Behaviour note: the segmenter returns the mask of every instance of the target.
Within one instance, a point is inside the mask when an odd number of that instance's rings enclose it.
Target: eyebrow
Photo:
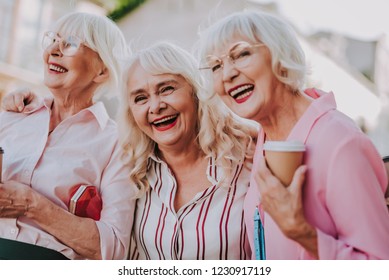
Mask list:
[[[174,84],[176,85],[180,83],[177,80],[173,79],[169,79],[160,82],[155,85],[155,88],[159,89],[161,87],[168,84]],[[147,91],[143,88],[138,88],[140,89],[136,89],[130,92],[129,95],[132,96],[141,93],[146,93]]]

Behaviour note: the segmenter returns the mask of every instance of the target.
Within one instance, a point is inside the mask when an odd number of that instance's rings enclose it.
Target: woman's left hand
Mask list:
[[[30,186],[14,181],[8,181],[0,185],[0,218],[17,218],[21,216],[25,216],[28,211],[33,199],[33,191]]]
[[[258,172],[255,176],[255,179],[261,195],[261,205],[264,211],[268,213],[277,224],[283,233],[289,238],[294,240],[299,243],[309,251],[314,257],[318,258],[317,245],[317,236],[316,229],[306,221],[304,214],[302,196],[302,189],[305,178],[307,167],[303,165],[301,166],[295,171],[293,179],[289,186],[284,186],[277,177],[275,177],[267,167],[264,157],[260,160]]]

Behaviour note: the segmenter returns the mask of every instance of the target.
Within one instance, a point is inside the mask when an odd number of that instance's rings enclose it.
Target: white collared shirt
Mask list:
[[[134,198],[135,190],[131,189],[128,178],[129,171],[120,160],[121,152],[118,142],[117,126],[114,121],[110,119],[102,103],[97,103],[92,106],[81,111],[60,123],[53,132],[49,133],[51,99],[47,99],[31,112],[20,113],[4,112],[0,113],[0,145],[5,151],[3,161],[3,181],[14,180],[29,185],[57,205],[67,210],[70,196],[69,192],[72,187],[78,184],[86,184],[96,186],[102,196],[103,206],[100,220],[96,222],[100,237],[102,259],[123,259],[127,256],[135,204]],[[20,217],[16,219],[0,219],[0,237],[46,247],[60,252],[70,259],[79,259],[84,258],[76,252],[42,229],[32,220],[26,217]]]

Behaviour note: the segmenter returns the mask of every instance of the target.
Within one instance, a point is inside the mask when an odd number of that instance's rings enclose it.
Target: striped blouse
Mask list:
[[[177,186],[176,179],[166,163],[153,155],[149,159],[148,180],[151,188],[137,202],[129,259],[171,259],[175,260],[232,259],[250,259],[250,252],[244,220],[243,203],[249,185],[250,171],[245,165],[241,164],[233,167],[233,174],[229,188],[219,182],[222,177],[222,169],[214,164],[214,160],[210,158],[206,172],[208,179],[213,185],[205,190],[196,194],[194,198],[176,212],[174,208],[174,199]]]

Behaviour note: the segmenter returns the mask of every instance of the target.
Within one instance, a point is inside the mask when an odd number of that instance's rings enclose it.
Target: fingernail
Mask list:
[[[18,109],[19,113],[20,112],[23,110],[23,106],[19,106]]]

